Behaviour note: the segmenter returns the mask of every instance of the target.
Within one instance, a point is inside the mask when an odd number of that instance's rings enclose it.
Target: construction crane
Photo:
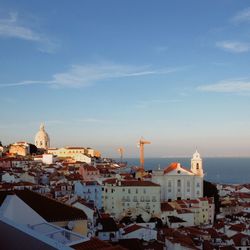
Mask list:
[[[140,162],[141,168],[145,169],[144,168],[144,145],[147,144],[151,144],[151,142],[149,141],[144,140],[144,138],[141,138],[138,144],[138,145],[140,148]]]
[[[123,158],[124,148],[118,148],[118,152],[120,153],[120,162],[122,163],[123,162]]]

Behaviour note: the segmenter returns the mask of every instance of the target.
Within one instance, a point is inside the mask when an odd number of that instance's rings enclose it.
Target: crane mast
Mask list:
[[[122,164],[123,160],[124,148],[118,148],[118,152],[120,153],[120,161]]]
[[[151,142],[149,141],[147,141],[142,138],[141,138],[139,142],[140,152],[140,164],[141,168],[145,169],[144,168],[144,145],[147,144],[151,144]]]

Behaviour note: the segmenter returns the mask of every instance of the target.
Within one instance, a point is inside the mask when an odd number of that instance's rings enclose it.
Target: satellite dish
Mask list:
[[[70,229],[68,230],[73,230],[75,223],[73,221],[69,221],[68,225],[66,226]]]

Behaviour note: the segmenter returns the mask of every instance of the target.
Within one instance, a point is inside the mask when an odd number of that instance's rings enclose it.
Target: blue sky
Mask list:
[[[125,156],[138,156],[137,142],[141,136],[153,143],[146,146],[146,156],[154,157],[175,156],[190,156],[197,146],[203,156],[249,156],[250,140],[250,75],[249,71],[250,59],[250,6],[248,1],[235,1],[231,0],[217,1],[128,1],[79,1],[48,1],[5,1],[0,2],[0,98],[1,102],[0,139],[5,144],[21,140],[32,142],[41,122],[45,122],[45,126],[51,138],[51,146],[77,145],[98,148],[105,156],[117,156],[117,147],[125,147]]]

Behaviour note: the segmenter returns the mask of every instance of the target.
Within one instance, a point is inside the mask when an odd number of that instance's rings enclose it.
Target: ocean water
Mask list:
[[[205,180],[217,183],[233,184],[237,184],[250,183],[250,158],[228,158],[203,158],[203,167],[205,175]],[[191,158],[145,158],[145,169],[150,170],[167,167],[170,163],[175,162],[180,162],[185,168],[190,169],[191,162],[190,164]],[[128,161],[128,166],[139,166],[139,158],[128,158],[123,160]]]

